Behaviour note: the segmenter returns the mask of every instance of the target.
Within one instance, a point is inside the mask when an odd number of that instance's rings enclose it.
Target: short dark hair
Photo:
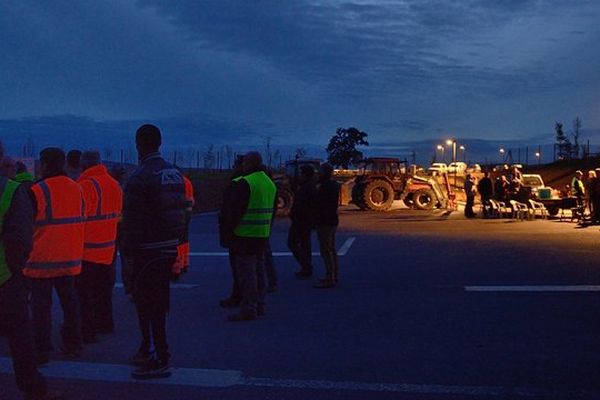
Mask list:
[[[66,159],[65,153],[62,149],[50,147],[43,149],[40,153],[40,160],[41,164],[46,165],[49,171],[55,173],[64,171],[64,167]]]
[[[76,169],[80,168],[80,162],[82,154],[81,150],[73,149],[68,152],[66,157],[67,165],[72,168],[76,168]]]
[[[160,129],[156,126],[151,124],[144,124],[137,129],[136,134],[136,143],[142,147],[153,150],[158,150],[162,143],[162,138]]]

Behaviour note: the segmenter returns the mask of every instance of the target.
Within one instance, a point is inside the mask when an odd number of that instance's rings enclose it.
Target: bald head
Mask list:
[[[82,170],[84,171],[88,169],[101,164],[101,157],[99,152],[94,150],[88,150],[90,151],[85,151],[81,156],[81,158],[80,162]]]
[[[248,174],[259,171],[261,170],[262,162],[262,157],[259,152],[251,151],[244,155],[243,164],[243,168],[244,174]]]

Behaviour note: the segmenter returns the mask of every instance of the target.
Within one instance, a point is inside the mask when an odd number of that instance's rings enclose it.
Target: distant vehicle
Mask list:
[[[428,171],[433,174],[438,173],[447,172],[448,168],[448,166],[444,163],[432,163],[431,167],[428,168]]]
[[[481,172],[482,170],[481,166],[478,164],[473,164],[469,167],[468,167],[466,171],[469,172]]]
[[[463,162],[453,162],[448,165],[447,170],[448,173],[455,173],[459,174],[464,173],[467,169],[467,164]]]
[[[285,162],[285,175],[274,176],[273,180],[277,187],[277,216],[288,216],[294,202],[294,196],[298,182],[298,180],[300,169],[303,165],[310,165],[315,171],[315,173],[318,177],[319,167],[322,161],[323,160],[317,159],[299,158]]]
[[[522,174],[521,179],[521,185],[527,188],[531,188],[532,192],[532,194],[536,193],[539,188],[543,188],[546,186],[545,185],[542,178],[539,174]]]

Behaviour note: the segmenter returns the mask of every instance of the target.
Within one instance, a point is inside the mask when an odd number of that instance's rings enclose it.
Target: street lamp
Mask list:
[[[459,148],[462,152],[462,157],[464,163],[466,160],[465,151],[466,153],[466,147],[463,145],[462,144]]]
[[[437,145],[437,150],[440,150],[441,152],[441,161],[444,162],[444,153],[445,147],[440,144]]]
[[[535,157],[537,158],[538,162],[538,166],[540,166],[541,160],[541,154],[539,151],[535,153]]]
[[[457,143],[456,140],[452,139],[450,139],[446,140],[446,146],[452,146],[452,162],[456,162]]]
[[[504,162],[504,158],[505,150],[504,148],[500,148],[499,150],[501,161],[502,162]]]

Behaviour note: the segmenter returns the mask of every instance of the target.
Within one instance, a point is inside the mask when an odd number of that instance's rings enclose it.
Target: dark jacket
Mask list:
[[[289,214],[292,224],[308,228],[310,229],[315,227],[316,221],[316,210],[317,192],[315,183],[312,181],[305,182],[301,184],[296,192],[293,204]]]
[[[131,176],[125,187],[124,195],[123,218],[121,230],[121,245],[122,251],[129,255],[133,255],[142,250],[153,251],[176,247],[181,241],[185,234],[186,203],[184,182],[181,173],[169,163],[157,152],[148,155],[142,159],[140,165]]]
[[[478,186],[477,188],[480,195],[484,197],[489,197],[493,196],[494,192],[494,186],[492,180],[488,177],[484,177],[479,181]]]
[[[5,249],[5,254],[8,266],[13,275],[19,275],[21,270],[25,266],[33,245],[33,228],[34,214],[29,195],[26,187],[20,186],[14,194],[10,208],[5,215],[2,227],[2,232],[1,239]],[[6,178],[0,176],[0,193],[3,193],[7,180]]]
[[[340,188],[338,182],[329,179],[319,183],[317,186],[316,209],[316,226],[336,226],[339,224],[338,209]]]
[[[221,246],[229,249],[232,253],[241,255],[260,254],[265,253],[267,238],[256,238],[240,237],[235,235],[234,231],[241,221],[247,209],[250,198],[250,187],[246,180],[242,179],[231,183],[224,192],[223,201],[219,217],[219,229]],[[276,208],[276,198],[273,207],[273,215],[275,214]]]

